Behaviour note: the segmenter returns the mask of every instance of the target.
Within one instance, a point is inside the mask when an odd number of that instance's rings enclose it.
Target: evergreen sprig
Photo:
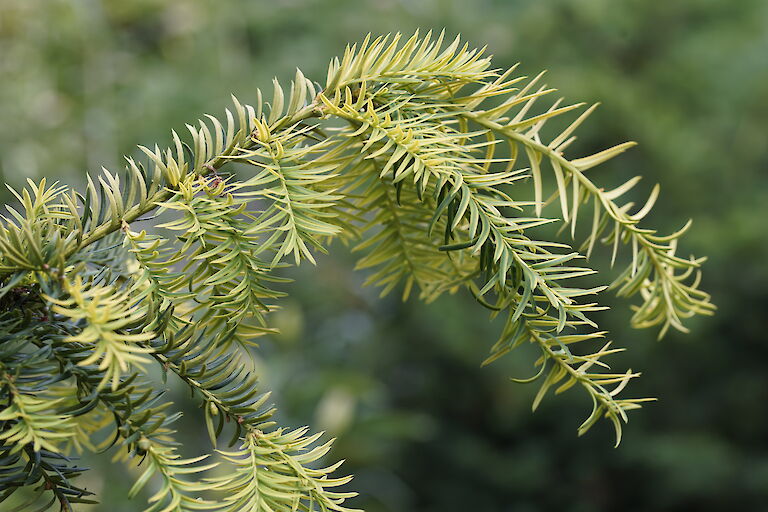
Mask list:
[[[335,489],[351,480],[335,473],[341,463],[322,464],[332,444],[307,430],[279,427],[247,357],[254,338],[270,332],[268,314],[283,295],[281,267],[310,261],[336,238],[353,241],[360,269],[372,269],[367,281],[388,293],[400,286],[405,300],[415,288],[423,301],[465,289],[493,315],[504,315],[504,326],[484,365],[529,342],[540,350],[536,376],[519,382],[542,381],[532,407],[536,408],[549,390],[584,389],[594,408],[578,430],[582,435],[602,416],[614,423],[617,445],[629,412],[646,400],[617,397],[638,372],[609,372],[604,358],[617,351],[588,315],[603,308],[591,298],[610,286],[623,296],[641,298],[632,320],[633,326],[685,329],[685,318],[714,311],[708,295],[699,289],[701,258],[676,256],[677,242],[687,227],[666,237],[640,225],[658,197],[658,185],[639,210],[626,199],[637,177],[609,191],[597,185],[584,173],[631,147],[628,142],[580,159],[564,156],[576,130],[596,106],[587,108],[561,132],[547,135],[546,123],[583,105],[538,107],[551,90],[533,80],[492,69],[490,59],[459,41],[415,34],[403,42],[402,36],[367,38],[330,63],[325,86],[308,80],[299,70],[287,91],[275,80],[269,103],[258,90],[254,106],[235,103],[221,121],[210,115],[188,127],[188,143],[174,131],[170,148],[141,147],[146,163],[128,157],[124,171],[88,177],[84,193],[44,179],[14,194],[21,207],[11,205],[0,223],[0,503],[20,488],[34,488],[28,507],[69,509],[92,498],[72,481],[84,470],[69,461],[70,452],[122,446],[122,457],[144,467],[130,494],[153,487],[147,511],[233,511],[344,510],[352,492]],[[197,399],[213,446],[225,435],[228,443],[213,460],[206,454],[183,458],[172,434],[178,414],[143,369],[154,364],[189,387]],[[609,286],[582,287],[573,281],[596,272],[582,262],[599,242],[611,246],[613,261],[621,245],[629,245],[629,264]],[[560,221],[575,239],[582,205],[592,202],[590,229],[580,250],[541,234],[540,226]],[[560,208],[544,217],[547,204],[558,203]]]

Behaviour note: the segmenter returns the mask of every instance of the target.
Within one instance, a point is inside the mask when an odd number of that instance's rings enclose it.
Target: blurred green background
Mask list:
[[[577,440],[575,430],[590,406],[576,391],[549,400],[533,415],[529,408],[535,388],[509,383],[508,376],[528,376],[532,359],[524,350],[492,368],[478,368],[498,329],[467,296],[449,297],[429,307],[391,297],[379,301],[376,291],[359,287],[365,276],[349,272],[353,261],[340,246],[316,268],[303,267],[293,272],[292,298],[274,318],[284,334],[264,341],[257,354],[266,385],[274,390],[281,420],[290,425],[308,424],[339,437],[331,457],[347,459],[346,470],[357,475],[352,487],[362,495],[352,503],[369,511],[653,511],[766,510],[768,499],[768,291],[768,41],[768,3],[764,0],[680,0],[663,2],[600,0],[515,1],[511,0],[173,0],[0,0],[0,174],[12,185],[43,177],[80,184],[86,171],[120,168],[122,154],[135,154],[135,144],[167,144],[170,132],[206,112],[218,115],[228,105],[230,92],[247,102],[276,75],[287,82],[298,65],[308,77],[323,81],[328,60],[367,34],[443,27],[479,46],[487,44],[499,68],[521,61],[524,74],[549,69],[548,81],[572,101],[602,102],[570,154],[584,153],[630,139],[641,145],[594,172],[609,187],[635,174],[645,175],[645,193],[655,181],[662,183],[662,198],[650,223],[671,231],[691,216],[696,220],[681,252],[709,256],[703,284],[720,308],[715,318],[693,321],[691,335],[672,334],[657,344],[654,332],[629,330],[627,305],[605,296],[614,309],[599,319],[626,353],[614,358],[617,367],[642,369],[645,375],[632,388],[634,396],[658,396],[661,400],[632,415],[622,446],[613,450],[611,428],[604,424]],[[89,459],[88,487],[101,493],[103,503],[88,512],[141,511],[144,502],[124,499],[132,479],[106,455]],[[181,425],[189,457],[209,449],[200,420],[180,389],[175,401],[188,411]]]

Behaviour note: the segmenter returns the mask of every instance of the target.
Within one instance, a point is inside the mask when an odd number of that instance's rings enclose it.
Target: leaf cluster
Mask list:
[[[551,134],[547,123],[583,107],[556,102],[540,107],[552,90],[532,79],[493,69],[484,52],[430,33],[425,36],[368,38],[331,62],[324,85],[310,81],[299,70],[287,89],[275,81],[269,102],[257,91],[255,105],[242,105],[236,98],[221,120],[209,115],[188,127],[186,140],[173,131],[170,147],[141,148],[145,161],[127,158],[124,171],[89,177],[84,192],[42,180],[15,194],[21,207],[10,206],[0,225],[0,402],[0,474],[4,501],[19,488],[34,488],[33,501],[22,506],[43,509],[57,503],[62,511],[92,498],[73,481],[83,471],[65,458],[73,451],[119,449],[120,459],[137,461],[142,469],[130,494],[152,487],[147,511],[217,510],[221,511],[346,510],[352,492],[337,489],[351,480],[322,461],[332,445],[304,428],[280,427],[248,359],[248,347],[270,331],[268,316],[285,294],[280,268],[314,261],[337,238],[360,254],[357,267],[369,271],[367,283],[380,287],[382,295],[399,288],[405,300],[414,292],[425,302],[465,289],[492,315],[504,317],[503,331],[485,361],[486,365],[526,343],[538,347],[537,374],[524,382],[541,381],[534,409],[548,392],[580,388],[591,398],[592,410],[578,431],[581,435],[603,416],[614,424],[617,445],[628,413],[646,400],[618,397],[637,372],[610,372],[604,358],[618,351],[589,316],[602,308],[593,297],[607,287],[636,300],[633,326],[685,329],[685,318],[714,311],[708,295],[698,288],[702,258],[676,256],[677,244],[685,229],[665,236],[640,225],[659,195],[657,186],[639,209],[627,199],[638,178],[606,191],[585,173],[629,148],[629,142],[586,157],[568,158],[565,152],[594,105]],[[197,399],[214,448],[226,439],[217,456],[182,456],[174,438],[172,405],[149,377],[151,366],[184,383]],[[628,261],[610,286],[584,287],[578,284],[595,271],[583,262],[599,244],[608,246],[614,261],[624,245]],[[542,235],[542,226],[559,222],[577,243]],[[585,236],[577,228],[577,220],[590,205],[593,213]]]

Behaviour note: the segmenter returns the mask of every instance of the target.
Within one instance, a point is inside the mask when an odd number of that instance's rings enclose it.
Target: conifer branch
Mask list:
[[[596,273],[579,261],[601,240],[616,254],[620,244],[631,246],[631,262],[610,285],[622,296],[641,296],[631,324],[685,330],[685,318],[714,311],[708,295],[699,289],[701,259],[675,256],[684,229],[666,237],[639,225],[656,202],[658,187],[639,210],[622,201],[638,179],[607,191],[584,173],[631,147],[629,142],[584,158],[570,159],[563,153],[594,106],[553,137],[543,135],[546,122],[582,107],[557,102],[542,110],[537,102],[552,91],[539,82],[492,69],[490,59],[457,39],[445,45],[443,35],[402,36],[367,38],[330,63],[324,87],[309,80],[299,70],[287,90],[275,80],[269,103],[258,90],[254,106],[235,102],[222,121],[210,115],[188,127],[188,144],[174,130],[170,147],[140,148],[147,162],[127,158],[124,172],[89,176],[84,193],[44,179],[14,194],[18,202],[0,222],[0,476],[12,488],[0,496],[1,502],[19,488],[35,486],[37,499],[65,508],[91,498],[71,481],[83,471],[65,458],[70,448],[107,449],[116,443],[145,466],[130,495],[157,484],[148,512],[333,510],[343,512],[354,492],[340,490],[352,477],[335,475],[340,464],[323,462],[332,445],[304,427],[291,429],[276,425],[271,407],[245,357],[257,337],[272,332],[267,315],[284,295],[280,268],[315,259],[333,239],[355,240],[359,269],[373,269],[367,281],[387,293],[401,286],[404,300],[416,286],[421,300],[432,301],[445,292],[467,291],[493,315],[505,315],[502,333],[483,364],[489,364],[527,342],[539,348],[538,373],[524,382],[542,381],[532,406],[536,409],[550,388],[559,393],[576,386],[588,394],[594,407],[578,431],[582,435],[602,416],[612,422],[619,443],[627,414],[647,400],[617,396],[640,373],[607,371],[606,357],[616,352],[589,315],[604,308],[590,298],[607,287],[577,288],[569,280]],[[172,424],[180,415],[166,412],[171,403],[140,373],[151,364],[183,381],[198,399],[212,445],[229,436],[215,477],[205,455],[184,458],[173,439]],[[537,227],[561,220],[575,238],[580,206],[591,201],[594,210],[589,234],[580,250],[541,236]],[[545,201],[544,165],[551,168],[554,193]],[[112,424],[115,435],[103,441],[81,440],[83,434],[98,438]],[[544,217],[544,207],[556,201],[558,214]],[[519,185],[531,180],[532,192]]]

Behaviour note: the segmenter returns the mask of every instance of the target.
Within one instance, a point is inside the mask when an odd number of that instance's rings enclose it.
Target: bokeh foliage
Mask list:
[[[768,384],[764,338],[768,281],[763,223],[768,214],[765,143],[768,113],[768,32],[768,5],[759,0],[662,2],[591,0],[517,2],[401,1],[283,1],[279,2],[4,0],[0,5],[0,169],[9,183],[45,176],[75,182],[101,165],[114,169],[135,144],[166,140],[168,126],[182,126],[201,112],[220,112],[230,92],[246,99],[274,73],[288,79],[297,65],[309,76],[323,77],[326,59],[366,33],[445,27],[493,50],[498,67],[521,61],[524,73],[546,67],[566,98],[604,103],[581,130],[577,148],[587,153],[630,138],[641,144],[601,172],[616,173],[615,185],[640,172],[648,185],[662,181],[665,200],[658,205],[651,222],[674,230],[689,216],[696,219],[685,249],[710,256],[704,285],[721,308],[716,319],[694,322],[692,337],[670,334],[660,347],[648,331],[629,331],[622,307],[601,319],[630,350],[616,364],[646,369],[635,392],[663,399],[634,417],[621,448],[612,452],[606,444],[607,429],[574,441],[572,425],[554,418],[580,415],[585,404],[553,399],[531,416],[527,407],[536,389],[499,384],[506,375],[520,376],[531,363],[521,352],[504,365],[479,371],[479,362],[500,325],[487,326],[483,313],[466,314],[471,298],[441,300],[427,308],[392,298],[378,303],[373,291],[360,289],[360,275],[349,274],[350,262],[321,258],[318,270],[304,266],[296,272],[295,299],[279,316],[283,334],[261,345],[268,385],[278,392],[284,421],[324,428],[339,436],[333,456],[346,459],[368,510],[462,510],[471,503],[475,510],[549,510],[567,501],[573,510],[718,510],[738,504],[758,506],[768,493],[768,452],[764,435],[768,421],[763,405]],[[137,506],[118,503],[129,483],[104,469],[104,479],[87,482],[106,493],[102,510],[129,511]],[[205,442],[205,433],[189,429],[187,443]]]

